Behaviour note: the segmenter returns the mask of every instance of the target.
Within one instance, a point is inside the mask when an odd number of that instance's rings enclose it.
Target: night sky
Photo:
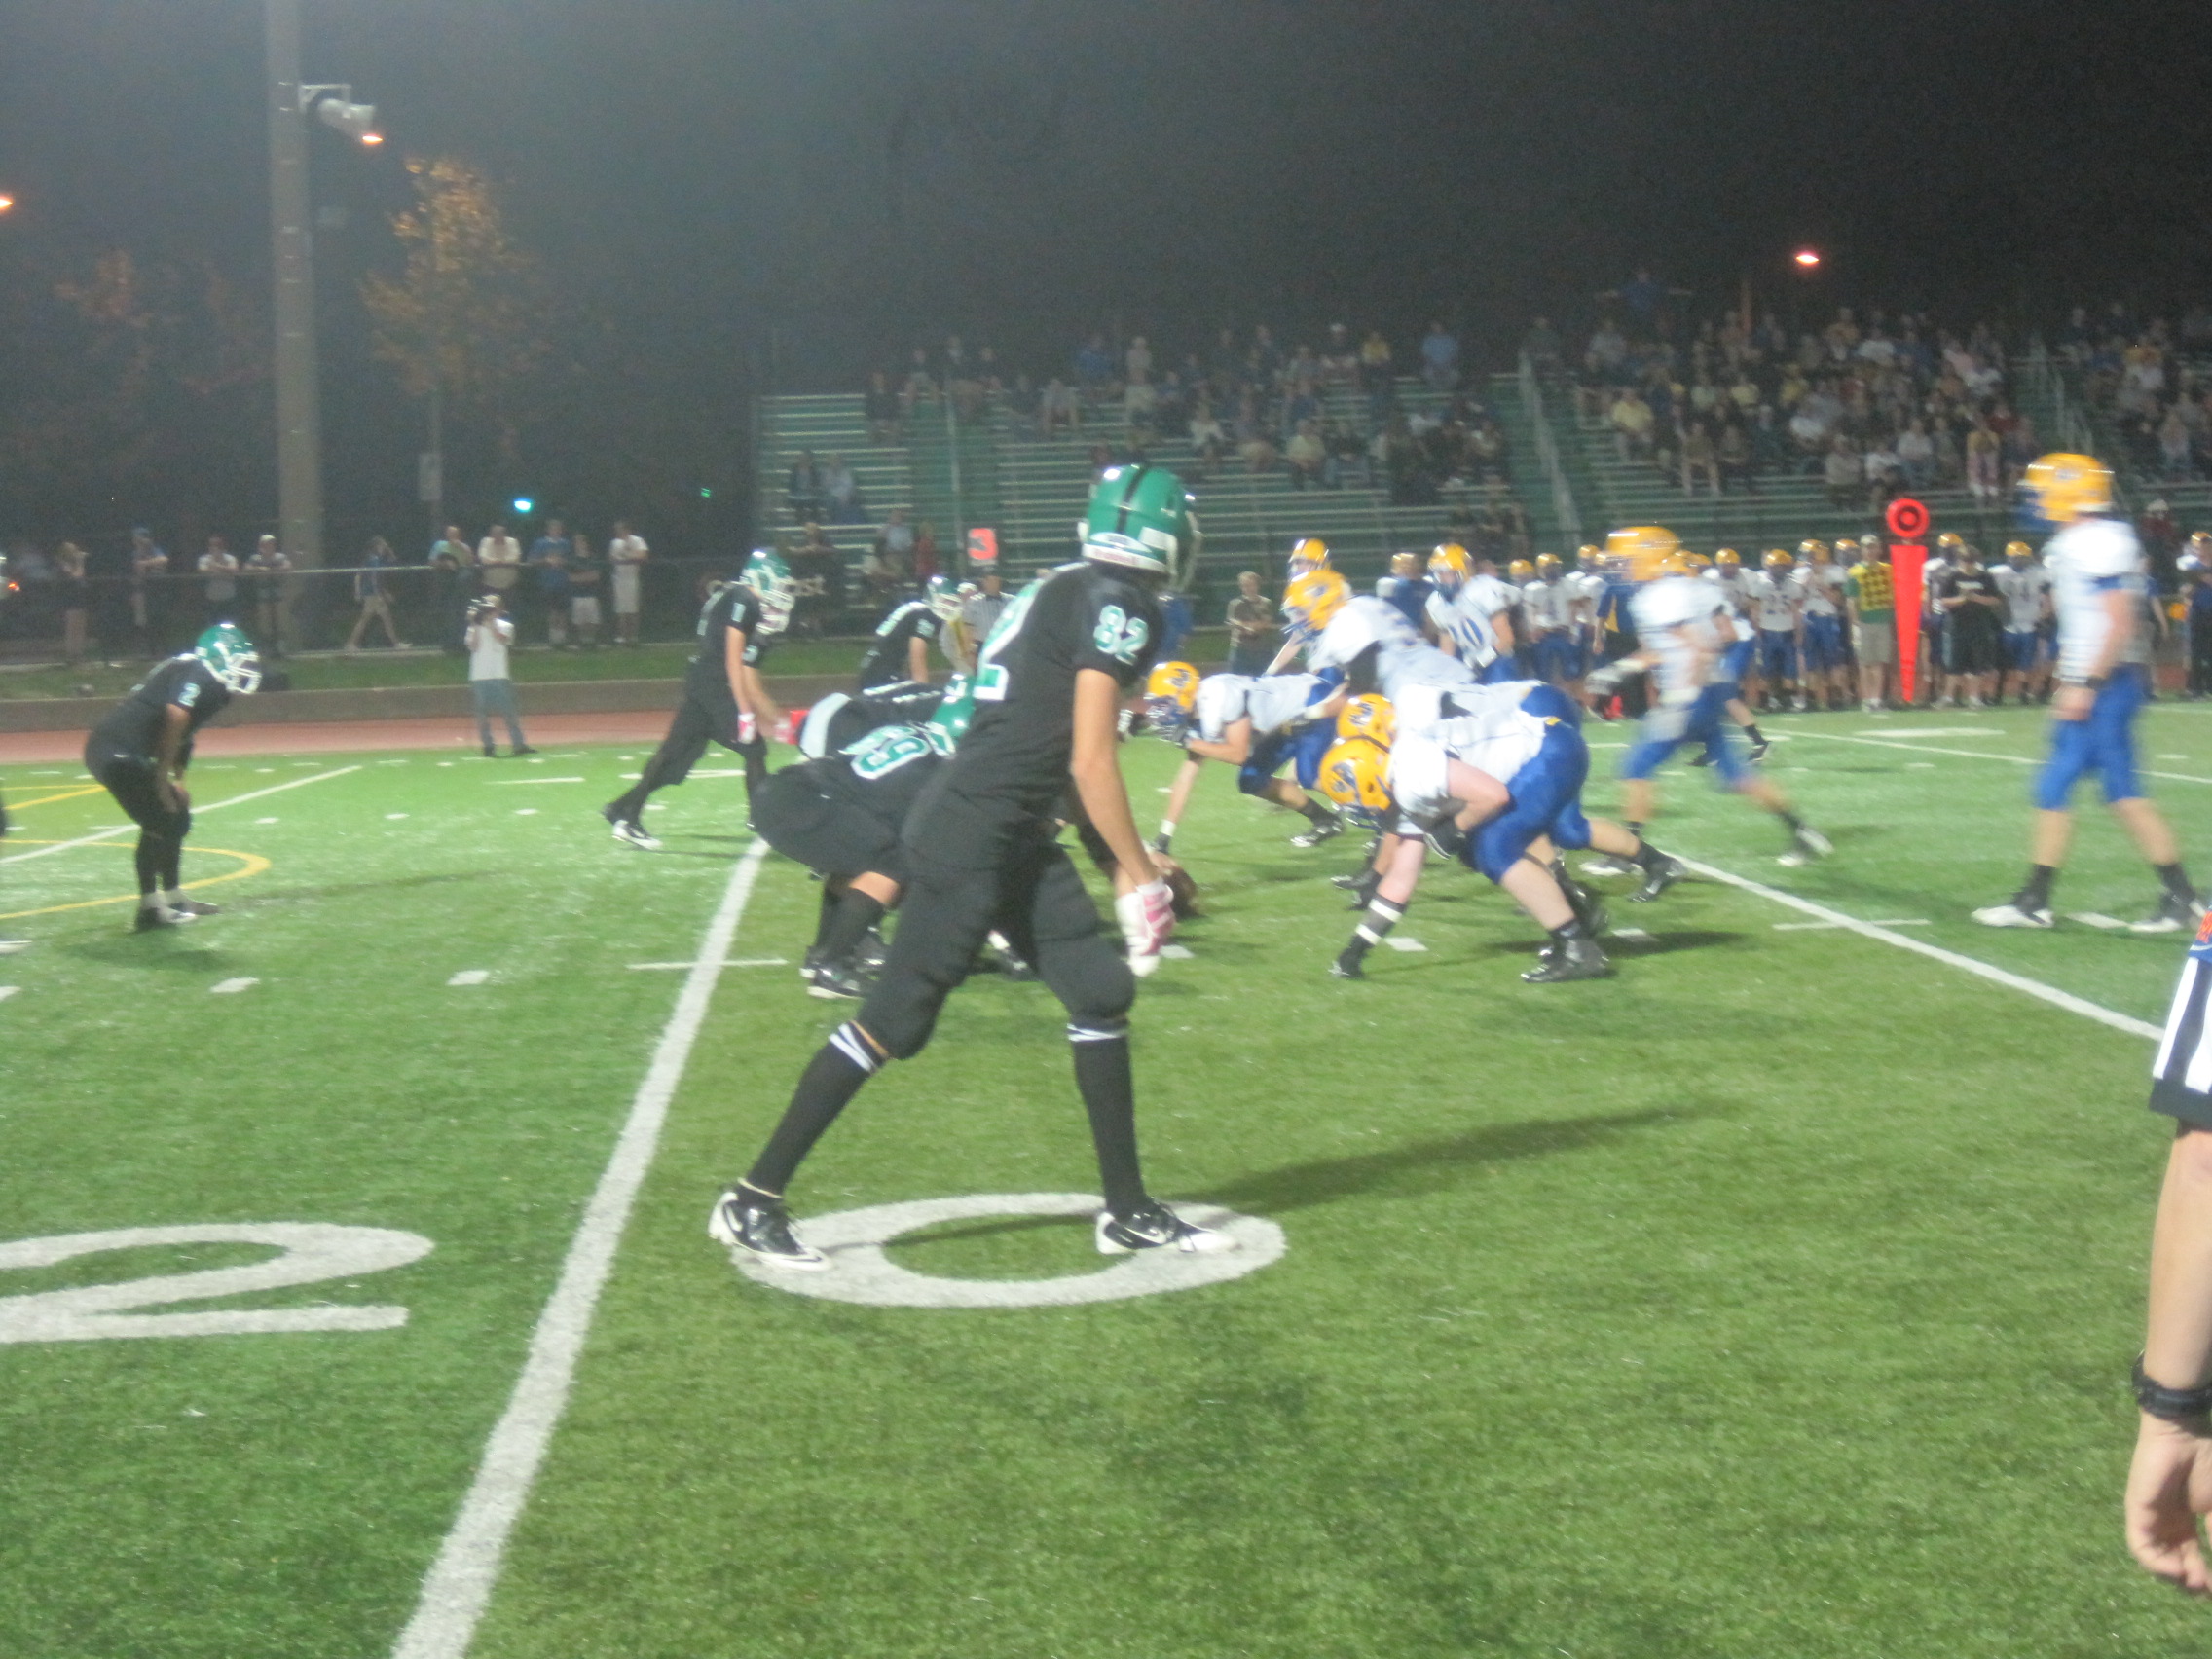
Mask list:
[[[1332,318],[1383,325],[1407,348],[1430,313],[1449,314],[1478,347],[1507,348],[1534,309],[1575,313],[1640,263],[1719,304],[1748,271],[1778,300],[1792,293],[1785,255],[1805,240],[1830,255],[1808,308],[1843,300],[2039,317],[2072,298],[2167,304],[2212,277],[2212,14],[2200,6],[2078,8],[1960,3],[1400,4],[850,0],[308,0],[308,72],[377,103],[390,142],[374,154],[314,129],[316,201],[347,215],[320,238],[328,401],[344,446],[333,493],[412,464],[414,414],[363,353],[352,276],[395,256],[382,220],[403,202],[406,154],[459,154],[500,181],[516,233],[648,394],[734,421],[772,327],[787,385],[829,388],[952,328],[1048,373],[1089,319],[1184,347],[1226,320],[1302,335]],[[216,262],[255,296],[267,291],[266,147],[258,0],[0,0],[0,185],[20,200],[0,237],[54,263],[110,248]]]

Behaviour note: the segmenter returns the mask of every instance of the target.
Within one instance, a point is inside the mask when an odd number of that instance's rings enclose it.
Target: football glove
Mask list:
[[[1156,879],[1117,898],[1116,912],[1124,940],[1131,971],[1139,977],[1149,976],[1160,965],[1160,952],[1174,931],[1174,897],[1166,879]]]

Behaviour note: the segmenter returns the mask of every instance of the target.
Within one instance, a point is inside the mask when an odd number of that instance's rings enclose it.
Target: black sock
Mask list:
[[[2026,909],[2037,909],[2048,907],[2053,884],[2058,873],[2056,866],[2038,865],[2032,866],[2026,880],[2015,899],[2016,907]]]
[[[1640,837],[1636,850],[1629,856],[1632,862],[1648,873],[1666,862],[1667,856]]]
[[[1803,820],[1791,810],[1783,809],[1777,812],[1778,819],[1787,827],[1793,836],[1803,829]]]
[[[1748,739],[1754,745],[1765,742],[1755,721],[1747,725],[1743,728]]]
[[[142,906],[156,900],[162,888],[162,851],[160,845],[146,836],[141,836],[134,852],[134,865],[141,896]]]
[[[1562,926],[1548,930],[1553,940],[1563,943],[1571,940],[1586,940],[1593,938],[1590,929],[1581,917],[1575,916]]]
[[[819,898],[817,931],[811,949],[815,955],[823,954],[825,941],[830,933],[843,892],[833,883],[825,881]]]
[[[850,1022],[840,1027],[815,1056],[800,1079],[791,1102],[768,1142],[744,1179],[746,1184],[766,1194],[781,1196],[806,1155],[882,1061],[872,1044]]]
[[[827,962],[840,963],[850,956],[867,931],[881,921],[886,911],[882,903],[856,888],[849,888],[840,900],[835,913],[820,936],[819,945]]]
[[[756,735],[753,740],[736,746],[736,752],[742,760],[749,796],[766,783],[768,776],[766,763],[767,746],[765,739]]]
[[[650,793],[642,782],[610,804],[607,810],[609,817],[618,821],[635,824],[639,823]]]
[[[2154,866],[2166,894],[2185,903],[2194,904],[2195,897],[2183,866],[2178,863]]]
[[[1625,827],[1631,834],[1636,835],[1641,842],[1643,826],[1641,822],[1636,821],[1626,821]]]
[[[164,891],[173,892],[181,888],[181,840],[171,840],[164,842],[159,873]]]
[[[1309,795],[1297,808],[1316,827],[1323,827],[1334,823],[1337,816],[1334,811]]]
[[[1071,1023],[1068,1027],[1077,1084],[1088,1118],[1098,1161],[1105,1207],[1116,1215],[1126,1215],[1149,1202],[1140,1168],[1134,1124],[1133,1077],[1125,1024],[1107,1026]]]

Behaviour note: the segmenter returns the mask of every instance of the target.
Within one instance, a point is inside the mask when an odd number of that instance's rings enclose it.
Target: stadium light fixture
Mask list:
[[[0,215],[10,211],[15,207],[15,200],[12,195],[0,192]]]
[[[1802,248],[1792,255],[1793,262],[1800,270],[1809,272],[1818,268],[1822,262],[1822,256],[1817,250],[1810,248]]]
[[[519,516],[527,517],[534,509],[535,503],[533,498],[526,497],[516,497],[511,503],[514,512]]]
[[[383,135],[375,129],[376,105],[352,102],[350,86],[347,84],[330,85],[302,85],[299,90],[302,112],[313,109],[318,120],[335,129],[366,145],[374,146],[383,143]]]

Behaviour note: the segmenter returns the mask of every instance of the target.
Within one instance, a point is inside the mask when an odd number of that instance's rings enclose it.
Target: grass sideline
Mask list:
[[[1647,910],[1615,903],[1621,977],[1597,986],[1522,986],[1536,934],[1483,883],[1434,868],[1401,930],[1426,951],[1380,954],[1359,985],[1322,976],[1352,920],[1321,880],[1349,850],[1304,853],[1217,768],[1177,836],[1210,908],[1139,999],[1141,1125],[1156,1185],[1277,1220],[1286,1259],[1234,1284],[1088,1307],[956,1311],[832,1305],[744,1282],[700,1234],[707,1198],[750,1155],[810,1051],[846,1011],[807,999],[788,967],[726,970],[594,1326],[572,1399],[472,1652],[494,1659],[1177,1655],[2060,1656],[2196,1651],[2203,1614],[2136,1573],[2118,1541],[2144,1247],[2164,1130],[2142,1107],[2149,1045],[1998,986],[1714,883],[1689,882]],[[114,905],[0,921],[33,948],[0,961],[10,1088],[0,1106],[0,1240],[157,1223],[296,1220],[416,1230],[437,1248],[412,1267],[230,1304],[403,1303],[394,1332],[0,1345],[0,1652],[240,1659],[387,1653],[468,1479],[682,976],[630,964],[686,962],[744,845],[741,782],[711,776],[661,796],[662,857],[625,854],[590,814],[639,751],[557,751],[528,770],[423,755],[247,759],[195,769],[200,801],[361,766],[202,821],[194,845],[269,859],[268,870],[205,890],[231,911],[177,937],[131,938]],[[1965,917],[2018,877],[2038,717],[1779,718],[1769,770],[1838,841],[1833,862],[1786,871],[1773,825],[1681,770],[1664,777],[1660,844],[2157,1022],[2181,945],[2095,930],[1992,934]],[[1086,1190],[1094,1177],[1050,997],[984,977],[953,999],[932,1051],[872,1084],[796,1184],[799,1215],[938,1195]],[[1014,1222],[938,1228],[891,1248],[914,1272],[984,1279],[1093,1269],[1081,1226]],[[129,886],[127,842],[0,866],[0,912],[85,902]],[[2087,814],[2058,908],[2133,915],[2152,889],[2112,827]],[[812,885],[771,859],[730,954],[796,960],[813,916]],[[223,1265],[267,1252],[199,1245],[6,1274],[7,1294]],[[2212,781],[2212,715],[2161,703],[2144,717],[2146,765]],[[1,858],[116,822],[100,795],[24,806]],[[2204,874],[2203,783],[2154,783]],[[74,767],[7,766],[11,803],[79,788]],[[1147,830],[1173,756],[1147,743],[1128,757]],[[188,879],[239,867],[207,850]]]
[[[370,649],[355,653],[317,653],[291,657],[277,664],[297,690],[385,689],[465,684],[468,675],[467,657],[424,647],[402,651]],[[534,644],[517,648],[512,657],[514,679],[523,683],[680,678],[694,651],[691,643],[564,650]],[[89,702],[119,698],[142,678],[149,664],[137,660],[113,666],[90,661],[73,670],[57,663],[0,669],[0,700],[82,698]],[[772,676],[845,675],[858,659],[860,642],[851,639],[787,641],[779,644],[766,662]],[[1200,629],[1191,635],[1189,647],[1201,663],[1219,661],[1226,655],[1226,629]]]

